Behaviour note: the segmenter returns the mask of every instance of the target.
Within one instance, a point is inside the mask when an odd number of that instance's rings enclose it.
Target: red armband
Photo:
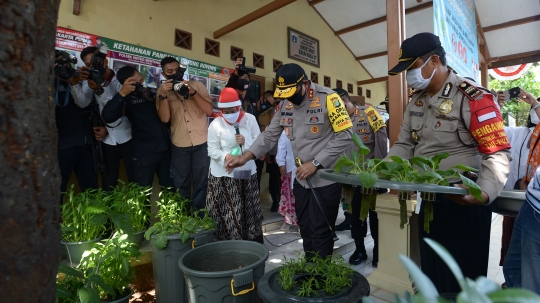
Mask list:
[[[476,100],[470,98],[469,100],[471,117],[470,118],[470,125],[469,132],[478,144],[478,149],[480,153],[491,154],[501,150],[510,148],[511,147],[504,129],[504,123],[500,112],[496,106],[491,94],[483,94],[483,98]]]

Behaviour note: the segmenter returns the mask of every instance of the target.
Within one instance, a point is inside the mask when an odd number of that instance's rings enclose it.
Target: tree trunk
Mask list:
[[[53,76],[52,72],[56,25],[60,0],[0,0],[0,21],[0,236],[0,302],[55,302],[55,282],[59,260],[58,251],[60,237],[59,222],[59,173],[57,161],[57,138],[54,111],[54,102],[52,90]]]

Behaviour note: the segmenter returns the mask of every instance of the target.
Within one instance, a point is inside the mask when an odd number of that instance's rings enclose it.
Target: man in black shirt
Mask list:
[[[61,192],[65,192],[71,175],[74,172],[81,190],[92,188],[97,188],[98,184],[97,179],[97,172],[94,165],[93,150],[92,152],[94,141],[92,127],[89,114],[92,104],[82,108],[75,102],[70,92],[70,86],[68,83],[68,79],[62,78],[56,75],[54,86],[56,90],[55,99],[56,105],[55,112],[58,137],[58,159],[61,176]]]
[[[126,66],[118,70],[116,77],[122,85],[120,90],[105,106],[103,110],[103,117],[106,122],[113,122],[120,118],[125,114],[131,122],[133,147],[134,147],[135,175],[135,182],[143,186],[151,186],[154,178],[154,174],[157,173],[161,187],[173,187],[173,183],[170,177],[171,153],[171,144],[170,133],[167,124],[162,123],[158,115],[155,102],[155,94],[150,89],[143,87],[145,82],[141,74],[134,68],[130,66]],[[141,93],[136,92],[136,84],[140,84],[138,90],[144,91]]]
[[[239,95],[242,102],[242,109],[246,112],[252,114],[258,120],[259,114],[256,101],[250,99],[247,93],[247,91],[250,85],[250,74],[239,69],[242,64],[242,58],[238,58],[236,61],[236,68],[235,72],[231,74],[227,83],[225,87],[230,87],[235,88]]]

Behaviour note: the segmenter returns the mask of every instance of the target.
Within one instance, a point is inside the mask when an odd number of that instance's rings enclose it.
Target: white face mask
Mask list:
[[[434,69],[432,74],[430,78],[427,79],[423,78],[422,73],[421,71],[424,66],[430,61],[431,57],[419,68],[417,68],[412,70],[408,70],[406,73],[406,80],[408,84],[409,85],[415,89],[422,90],[426,89],[430,82],[436,71],[436,69]]]
[[[530,113],[531,123],[536,124],[538,124],[540,121],[540,120],[535,110],[531,110]]]
[[[222,113],[222,115],[226,121],[227,121],[232,124],[236,122],[239,116],[240,112],[235,112],[237,113],[226,114]]]

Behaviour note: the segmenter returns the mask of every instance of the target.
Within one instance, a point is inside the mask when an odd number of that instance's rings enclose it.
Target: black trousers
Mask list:
[[[331,231],[324,217],[326,217],[333,230],[334,229],[340,202],[342,184],[336,183],[314,189],[321,204],[322,210],[318,205],[312,192],[309,187],[305,188],[295,180],[293,189],[296,204],[295,209],[298,220],[301,236],[303,240],[303,247],[307,258],[312,258],[316,252],[323,258],[333,253],[333,247],[334,243]]]
[[[275,162],[270,164],[266,164],[266,170],[268,174],[269,172],[269,190],[273,203],[273,205],[279,205],[280,200],[281,196],[281,177],[279,169],[279,166]]]
[[[136,179],[135,178],[134,171],[135,165],[133,157],[133,146],[131,140],[122,144],[112,145],[102,144],[102,148],[103,156],[107,171],[103,174],[102,187],[105,190],[110,190],[117,185],[117,181],[119,177],[119,173],[120,159],[123,159],[129,183]]]
[[[208,175],[210,159],[208,156],[207,143],[189,147],[180,147],[172,146],[171,173],[175,190],[178,190],[181,195],[186,198],[191,200],[192,206],[197,209],[205,208],[208,183]],[[193,194],[191,191],[193,181]]]
[[[152,186],[154,175],[157,174],[159,181],[160,187],[173,187],[173,182],[170,176],[171,162],[171,150],[170,150],[134,157],[135,167],[135,182],[142,186]]]
[[[98,181],[95,169],[92,149],[92,145],[84,145],[70,148],[58,149],[58,159],[61,176],[61,191],[62,193],[66,192],[68,182],[72,173],[74,172],[81,190],[82,191],[89,188],[98,188]]]
[[[356,187],[354,193],[351,205],[352,211],[350,218],[351,222],[351,237],[354,239],[356,247],[356,251],[366,253],[364,241],[364,237],[366,236],[368,223],[367,221],[362,221],[359,219],[360,215],[360,211],[362,198],[361,189],[363,187]],[[372,210],[369,210],[369,225],[374,242],[373,257],[373,261],[378,262],[378,217],[376,212]]]
[[[438,242],[447,249],[457,262],[465,276],[474,280],[479,276],[487,276],[488,265],[491,222],[491,209],[485,205],[462,206],[452,201],[443,194],[437,194],[436,201],[432,203],[434,212],[433,220],[430,224],[430,233],[424,232],[423,226],[425,202],[422,203],[421,209],[418,219],[420,246],[421,269],[431,280],[440,293],[456,293],[460,292],[459,284],[445,263],[427,244],[423,239],[428,238]]]
[[[260,185],[263,171],[264,165],[265,162],[263,160],[255,159],[256,168],[257,172],[257,177],[259,188],[259,192],[261,189]]]

